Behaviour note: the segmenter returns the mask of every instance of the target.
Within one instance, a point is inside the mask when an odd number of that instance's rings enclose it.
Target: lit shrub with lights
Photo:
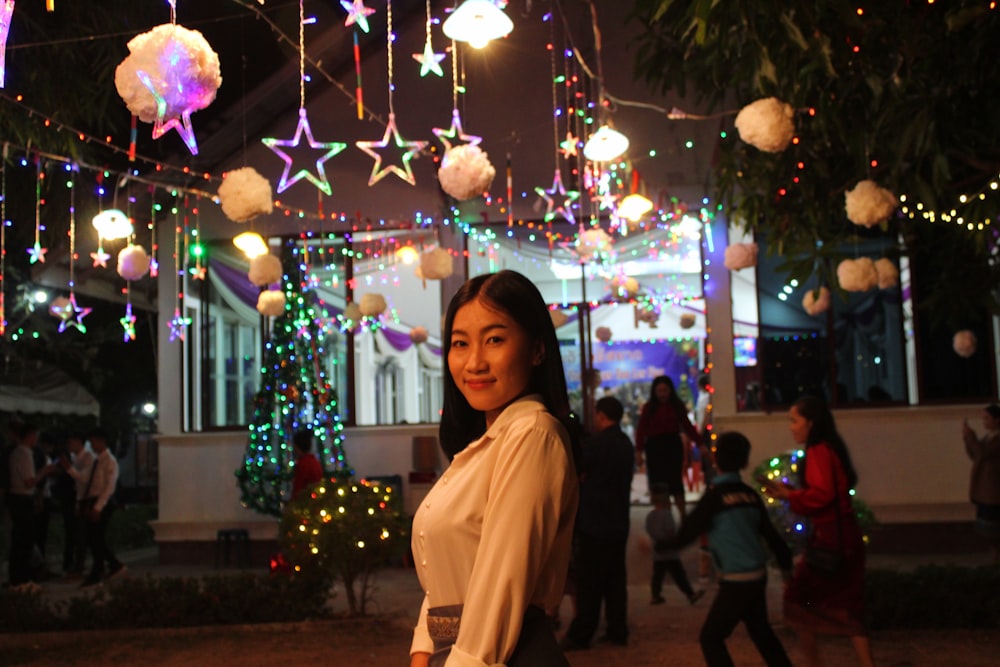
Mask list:
[[[797,554],[803,550],[807,539],[809,526],[808,519],[792,512],[787,501],[778,500],[765,495],[765,503],[771,521],[793,551]],[[764,460],[753,469],[753,479],[764,477],[782,482],[793,488],[800,488],[804,462],[804,450],[798,449]],[[874,512],[851,489],[850,493],[853,510],[862,530],[865,542],[868,543],[870,530],[875,524]],[[759,489],[763,495],[763,486]]]
[[[305,577],[319,587],[328,588],[339,577],[352,615],[364,615],[374,574],[406,551],[409,524],[401,510],[400,495],[395,487],[377,482],[334,477],[311,487],[287,504],[281,523],[279,538],[280,547],[293,572],[293,577]]]

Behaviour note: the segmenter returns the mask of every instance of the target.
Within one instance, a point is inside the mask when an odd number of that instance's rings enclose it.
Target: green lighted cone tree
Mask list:
[[[294,459],[293,434],[300,430],[309,430],[314,434],[325,478],[349,479],[352,475],[343,447],[343,425],[339,418],[337,396],[328,381],[325,369],[325,336],[321,325],[321,305],[318,297],[306,282],[302,248],[292,240],[283,247],[283,277],[286,305],[283,313],[274,319],[271,338],[265,347],[260,390],[255,394],[253,419],[250,425],[247,449],[242,464],[236,471],[244,506],[263,514],[281,517],[293,474]]]

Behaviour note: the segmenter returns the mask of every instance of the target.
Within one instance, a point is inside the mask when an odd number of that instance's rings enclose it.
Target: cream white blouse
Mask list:
[[[427,608],[464,603],[459,633],[446,664],[452,666],[502,665],[514,650],[527,606],[536,605],[547,611],[557,608],[563,595],[578,497],[577,481],[573,468],[568,434],[560,422],[547,411],[538,395],[523,397],[506,408],[482,437],[457,454],[418,509],[413,522],[412,546],[418,577],[425,593],[410,652],[433,652],[433,644],[426,627]]]

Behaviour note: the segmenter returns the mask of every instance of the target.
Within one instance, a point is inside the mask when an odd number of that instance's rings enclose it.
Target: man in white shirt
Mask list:
[[[75,487],[72,500],[72,507],[64,508],[66,543],[64,558],[64,568],[69,575],[82,575],[87,544],[84,532],[84,523],[79,515],[80,503],[88,492],[87,486],[96,455],[86,446],[83,436],[76,434],[67,436],[66,446],[69,457],[63,457],[60,462],[65,471],[73,480]]]
[[[126,568],[117,558],[106,543],[106,533],[108,524],[114,509],[112,497],[117,484],[119,469],[116,459],[108,449],[108,433],[99,427],[90,433],[89,440],[95,456],[80,502],[81,517],[85,523],[85,532],[93,561],[91,571],[80,587],[88,587],[100,584],[104,575],[106,564],[109,579],[124,573]]]
[[[11,519],[11,531],[8,575],[10,587],[20,590],[32,589],[38,587],[32,580],[31,558],[34,542],[35,505],[34,500],[35,486],[56,468],[48,465],[40,471],[36,470],[33,451],[38,439],[38,429],[34,425],[22,423],[13,424],[10,430],[18,442],[9,455],[9,466],[10,482],[7,500],[8,509]]]

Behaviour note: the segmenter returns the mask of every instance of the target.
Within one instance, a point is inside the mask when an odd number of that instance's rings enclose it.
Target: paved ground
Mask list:
[[[370,610],[376,614],[373,618],[258,626],[233,626],[185,629],[17,635],[0,635],[0,667],[17,666],[135,665],[171,667],[238,664],[242,667],[279,667],[285,665],[366,665],[391,667],[407,665],[410,633],[422,594],[412,569],[399,568],[381,572]],[[706,597],[693,608],[673,586],[665,588],[666,604],[651,607],[648,594],[649,558],[639,539],[632,539],[629,555],[631,641],[627,648],[601,644],[569,655],[572,667],[660,666],[682,667],[704,664],[697,642],[698,630],[714,596],[714,586],[708,584]],[[1000,663],[1000,633],[965,631],[879,632],[872,637],[876,658],[882,667],[993,667]],[[123,554],[130,576],[186,576],[206,573],[212,569],[157,565],[155,548],[143,551]],[[870,566],[908,568],[927,562],[979,565],[987,563],[985,554],[941,556],[923,554],[915,556],[870,557]],[[780,623],[781,579],[774,575],[769,593],[770,612],[776,628],[794,663],[799,657],[794,633]],[[751,667],[763,665],[742,629],[738,629],[729,643],[736,664]],[[829,667],[856,664],[847,640],[830,640],[824,644]],[[65,597],[74,595],[79,582],[55,581],[44,585],[45,596]],[[696,551],[690,550],[683,556],[694,583],[696,576]],[[568,598],[561,609],[565,625],[572,612]],[[346,607],[342,593],[333,599],[336,610]],[[638,522],[645,512],[638,507],[632,515]]]

